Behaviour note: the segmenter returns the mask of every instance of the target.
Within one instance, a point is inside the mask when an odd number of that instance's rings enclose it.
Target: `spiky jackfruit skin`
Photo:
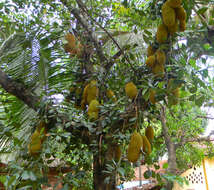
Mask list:
[[[148,156],[150,154],[152,150],[151,149],[151,145],[149,141],[145,135],[142,136],[143,142],[143,152],[145,152]]]
[[[70,33],[67,33],[65,36],[65,38],[68,42],[69,47],[73,49],[76,47],[76,39],[74,35]]]
[[[30,155],[34,156],[39,154],[42,148],[42,144],[46,138],[47,130],[46,125],[44,121],[41,121],[34,132],[31,137],[30,142],[28,145],[28,150],[30,154]]]
[[[172,26],[168,27],[168,31],[170,35],[174,35],[178,30],[179,26],[178,20],[176,18],[175,24]]]
[[[152,55],[148,57],[146,61],[147,68],[148,67],[152,68],[154,66],[156,59],[154,55]]]
[[[157,63],[161,65],[165,65],[166,59],[166,57],[165,52],[159,49],[160,50],[157,50],[155,54],[156,56]]]
[[[155,54],[155,50],[152,45],[149,45],[147,49],[147,55],[148,57],[154,55]]]
[[[184,8],[183,7],[179,7],[175,9],[176,14],[176,18],[181,21],[185,21],[186,19],[186,12]]]
[[[149,94],[149,99],[152,104],[155,104],[156,103],[155,94],[156,94],[154,90],[150,89]]]
[[[173,26],[175,23],[176,16],[175,14],[175,10],[168,5],[168,2],[165,2],[162,7],[162,17],[164,24],[168,27]]]
[[[117,99],[113,91],[108,89],[106,93],[106,95],[108,98],[113,100],[114,101],[118,100]]]
[[[154,137],[154,131],[152,126],[148,126],[145,131],[145,135],[149,141],[151,145],[152,141],[153,143]]]
[[[141,136],[138,132],[135,131],[132,135],[130,141],[127,152],[127,157],[130,162],[135,162],[139,159],[141,147],[143,146],[143,140]]]
[[[40,136],[40,134],[37,130],[32,134],[30,142],[28,145],[28,150],[30,154],[30,155],[35,156],[35,155],[39,154],[39,153],[41,150],[42,146],[42,142]]]
[[[168,82],[168,87],[167,85],[168,93],[168,103],[171,107],[171,105],[175,105],[178,104],[180,95],[180,89],[179,87],[173,88],[173,80],[175,79],[170,79]]]
[[[180,23],[179,28],[181,32],[182,32],[186,30],[186,21],[180,21]]]
[[[167,40],[168,36],[168,32],[166,26],[164,24],[160,24],[158,27],[156,35],[156,38],[157,42],[161,44],[161,43],[165,43]]]
[[[182,0],[169,0],[167,1],[169,6],[173,8],[176,8],[181,6]]]
[[[94,99],[94,100],[91,101],[88,108],[88,113],[89,119],[94,120],[98,119],[99,108],[99,104],[100,105],[98,101]]]
[[[164,69],[164,65],[159,64],[155,64],[152,68],[152,72],[156,77],[160,77],[160,78],[164,77],[164,73],[165,73]]]
[[[134,99],[137,95],[138,91],[137,88],[133,82],[130,82],[125,85],[125,90],[126,94],[130,99]]]
[[[88,84],[86,85],[83,91],[82,102],[82,103],[86,104],[90,104],[91,101],[97,98],[99,91],[98,87],[97,86],[97,82],[94,80],[93,80]]]

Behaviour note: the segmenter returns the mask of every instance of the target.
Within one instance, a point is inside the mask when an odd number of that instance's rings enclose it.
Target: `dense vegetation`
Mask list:
[[[214,72],[212,60],[214,53],[214,0],[126,0],[122,1],[116,0],[58,0],[54,1],[44,0],[37,1],[33,0],[6,0],[0,3],[0,115],[0,148],[2,159],[8,155],[8,175],[0,178],[8,189],[41,189],[41,185],[47,185],[47,173],[51,165],[70,168],[70,172],[60,176],[64,189],[83,189],[108,190],[115,189],[115,185],[133,179],[133,170],[140,162],[149,166],[154,165],[159,170],[158,160],[167,153],[168,157],[167,173],[161,176],[149,170],[145,173],[145,177],[155,177],[159,183],[168,189],[172,188],[172,182],[176,180],[182,183],[183,179],[175,175],[177,169],[184,170],[187,166],[199,164],[205,155],[212,156],[214,148],[210,142],[210,137],[199,137],[206,129],[208,116],[201,108],[214,106]],[[198,142],[203,143],[208,148],[202,149],[198,148]]]

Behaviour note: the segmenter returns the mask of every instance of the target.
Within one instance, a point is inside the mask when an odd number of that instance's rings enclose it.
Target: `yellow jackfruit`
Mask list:
[[[88,113],[87,111],[89,118],[90,119],[96,119],[94,120],[98,119],[99,108],[99,104],[100,105],[98,101],[94,99],[94,100],[91,101],[88,108]]]
[[[186,12],[184,8],[183,7],[179,7],[175,9],[176,14],[176,18],[181,21],[185,21],[186,19]]]
[[[152,55],[154,55],[155,51],[153,47],[151,46],[153,45],[149,45],[147,49],[147,55],[148,57]]]
[[[94,80],[92,80],[89,85],[87,89],[87,102],[89,105],[91,101],[95,99],[96,99],[96,98],[98,95],[99,91],[97,87],[97,82]]]
[[[145,152],[148,156],[150,154],[152,150],[151,149],[151,145],[149,141],[145,135],[143,137],[142,135],[143,145],[143,152]]]
[[[130,82],[125,85],[125,90],[126,94],[130,99],[134,99],[137,95],[138,91],[137,88],[133,82]]]
[[[114,101],[118,100],[117,99],[113,91],[108,89],[106,93],[106,95],[108,98],[113,100]]]
[[[36,131],[32,134],[30,143],[28,145],[28,150],[30,154],[31,155],[33,156],[39,154],[40,150],[41,152],[42,144],[40,136],[40,133],[37,131]]]
[[[97,82],[94,80],[93,80],[88,84],[86,85],[83,91],[82,102],[85,104],[90,104],[91,101],[97,98],[99,91],[99,89],[97,87]]]
[[[166,57],[165,52],[161,50],[157,50],[155,54],[156,56],[157,64],[162,65],[164,65],[166,61]]]
[[[149,99],[152,104],[155,104],[156,103],[155,94],[156,94],[154,90],[150,89],[149,95]]]
[[[99,105],[100,105],[98,101],[96,100],[92,100],[89,105],[88,110],[89,111],[94,112],[98,112],[99,110]]]
[[[162,77],[160,78],[164,77],[164,71],[165,73],[164,69],[164,65],[159,64],[155,64],[152,68],[152,73],[157,77]]]
[[[180,31],[183,31],[181,32],[185,31],[186,27],[186,21],[184,20],[185,21],[180,21],[180,23],[179,27]]]
[[[152,126],[148,126],[145,131],[145,135],[151,144],[153,142],[154,138],[154,131]]]
[[[158,27],[156,35],[156,39],[158,43],[165,43],[167,40],[168,36],[168,32],[166,26],[164,24],[160,24]]]
[[[175,10],[168,5],[168,2],[165,2],[162,7],[162,16],[164,24],[168,27],[173,26],[175,23],[176,14],[175,16]]]
[[[41,122],[38,126],[36,130],[34,132],[31,137],[30,142],[28,145],[28,149],[29,153],[33,156],[39,154],[39,153],[41,150],[42,146],[42,142],[45,140],[46,136],[46,132],[45,123],[43,122]]]
[[[139,159],[141,147],[143,146],[143,140],[141,136],[138,132],[135,131],[132,135],[130,141],[127,152],[127,157],[130,162],[135,162]]]
[[[181,6],[182,0],[169,0],[167,1],[169,6],[173,8],[176,8]]]
[[[179,24],[178,26],[178,21],[176,18],[175,24],[172,26],[168,27],[168,30],[170,35],[174,35],[178,30]]]
[[[148,57],[146,61],[146,65],[151,68],[154,66],[156,60],[154,55],[152,55]]]

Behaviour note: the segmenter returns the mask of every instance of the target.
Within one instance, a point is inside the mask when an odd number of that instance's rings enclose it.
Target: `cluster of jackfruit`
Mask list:
[[[180,92],[180,86],[174,87],[173,88],[173,83],[174,79],[170,79],[168,82],[167,88],[168,94],[168,103],[171,107],[171,105],[175,105],[179,102]]]
[[[141,149],[143,146],[143,140],[141,135],[136,131],[131,135],[131,137],[128,147],[127,154],[127,158],[129,161],[134,163],[135,162],[139,159],[140,155]]]
[[[64,50],[68,53],[69,53],[71,57],[76,55],[76,56],[80,58],[82,56],[83,50],[84,49],[82,44],[78,41],[80,40],[77,40],[73,34],[69,33],[68,32],[65,36],[65,38],[68,43],[67,42],[64,46]]]
[[[146,61],[147,68],[148,67],[149,67],[154,75],[158,77],[163,77],[164,75],[164,67],[166,60],[166,56],[164,51],[160,49],[159,49],[155,51],[151,45],[150,45],[147,50],[147,53],[148,57]]]
[[[28,149],[29,153],[31,156],[35,156],[39,154],[41,152],[42,146],[43,143],[46,138],[47,130],[45,122],[41,121],[32,135],[30,139],[30,143],[28,145]]]
[[[186,12],[182,5],[181,6],[182,0],[168,0],[163,4],[162,9],[162,16],[164,28],[164,34],[168,36],[168,34],[172,35],[179,30],[182,31],[184,31],[186,27]],[[167,38],[163,40],[163,38],[158,38],[160,37],[160,33],[163,33],[163,28],[161,31],[157,30],[157,35],[156,35],[158,44],[159,43],[163,43],[166,42]]]
[[[153,127],[149,126],[148,126],[145,131],[145,135],[142,135],[142,136],[137,132],[136,131],[132,134],[128,147],[127,153],[127,157],[130,162],[135,162],[139,159],[141,150],[142,147],[143,152],[148,156],[152,151],[152,147],[151,145],[154,139],[154,132]]]
[[[169,35],[172,35],[179,30],[184,32],[186,25],[186,13],[185,9],[181,6],[182,0],[167,0],[163,5],[161,9],[162,9],[162,17],[163,23],[160,24],[157,29],[156,37],[156,41],[160,44],[167,42]],[[164,65],[166,61],[166,56],[164,51],[159,48],[157,51],[152,45],[149,45],[147,49],[147,55],[148,57],[146,61],[146,65],[151,69],[153,74],[158,77],[163,77],[164,75]]]
[[[132,82],[130,82],[126,84],[125,87],[125,91],[127,96],[131,99],[135,99],[138,93],[138,91],[136,85]]]

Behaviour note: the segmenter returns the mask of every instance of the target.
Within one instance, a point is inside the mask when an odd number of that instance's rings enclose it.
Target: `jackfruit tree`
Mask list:
[[[166,173],[162,175],[153,171],[146,172],[145,176],[155,178],[160,185],[168,189],[172,189],[174,180],[185,181],[181,178],[176,178],[176,169],[183,169],[188,165],[194,165],[200,162],[206,154],[212,156],[214,148],[210,142],[212,136],[200,137],[206,128],[208,116],[201,108],[214,106],[214,72],[213,68],[214,44],[214,11],[212,1],[176,0],[125,1],[113,0],[109,1],[63,0],[50,1],[46,0],[25,0],[21,1],[15,0],[0,2],[0,94],[0,153],[12,155],[7,163],[10,173],[2,180],[7,189],[41,189],[43,185],[48,185],[47,175],[53,163],[60,162],[57,166],[59,169],[58,178],[64,189],[80,189],[113,190],[118,185],[133,178],[133,169],[140,164],[145,164],[149,167],[153,165],[158,169],[158,160],[167,153],[168,157],[168,167]],[[197,148],[196,142],[205,143],[207,148],[203,151]],[[69,172],[60,174],[61,168],[69,168]]]

